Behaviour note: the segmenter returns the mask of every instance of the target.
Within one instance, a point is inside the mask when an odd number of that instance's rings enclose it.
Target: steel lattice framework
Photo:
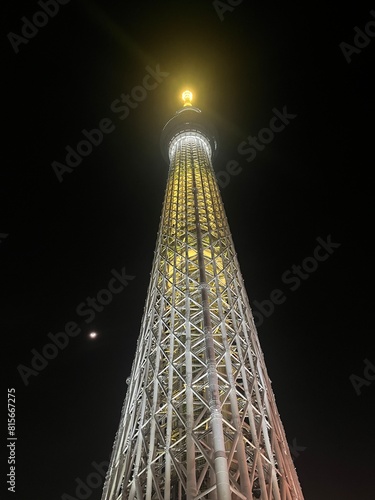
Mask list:
[[[122,413],[103,492],[102,500],[196,500],[200,499],[221,500],[247,499],[278,500],[302,500],[303,497],[274,398],[222,202],[211,161],[217,143],[199,109],[186,104],[164,128],[163,143],[169,154],[170,168],[150,283],[135,356]]]

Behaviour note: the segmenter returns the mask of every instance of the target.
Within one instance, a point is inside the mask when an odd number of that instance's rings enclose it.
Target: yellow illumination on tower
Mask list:
[[[184,102],[184,107],[191,106],[192,106],[192,102],[191,104],[192,98],[193,96],[191,91],[187,90],[182,93],[182,99]]]

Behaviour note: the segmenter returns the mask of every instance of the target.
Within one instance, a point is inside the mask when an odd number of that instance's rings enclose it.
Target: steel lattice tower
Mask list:
[[[136,353],[128,383],[128,387],[101,500],[232,500],[237,499],[304,500],[278,412],[264,360],[211,161],[217,147],[215,134],[199,109],[191,105],[191,92],[184,92],[184,105],[164,127],[161,141],[165,159],[169,158],[170,168],[148,293]]]

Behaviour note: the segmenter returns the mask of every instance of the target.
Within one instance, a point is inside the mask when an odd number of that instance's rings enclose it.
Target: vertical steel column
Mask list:
[[[203,312],[203,321],[205,336],[209,391],[209,402],[211,413],[211,420],[214,451],[214,456],[216,480],[217,486],[218,500],[231,500],[231,496],[229,476],[222,421],[221,404],[219,394],[219,387],[216,366],[216,360],[212,332],[209,304],[208,295],[208,286],[206,278],[201,229],[197,195],[197,190],[195,176],[195,164],[193,155],[191,155],[193,182],[193,189],[195,209],[198,257],[199,267],[201,296]]]

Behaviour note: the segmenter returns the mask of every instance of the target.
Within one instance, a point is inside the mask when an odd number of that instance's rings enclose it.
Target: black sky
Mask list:
[[[219,16],[212,1],[128,2],[79,0],[60,5],[59,12],[15,53],[7,34],[22,35],[23,16],[30,20],[41,8],[37,2],[7,2],[3,25],[3,158],[0,199],[0,257],[2,300],[1,329],[5,343],[5,386],[16,389],[16,494],[9,493],[3,473],[5,498],[36,500],[63,499],[65,494],[77,499],[75,477],[85,482],[94,465],[109,459],[134,354],[147,290],[168,169],[159,150],[160,129],[180,105],[179,95],[186,85],[193,89],[197,106],[213,115],[221,144],[214,169],[221,173],[232,159],[238,162],[240,170],[221,190],[250,302],[262,303],[278,288],[286,298],[258,328],[265,359],[306,500],[369,500],[374,498],[374,371],[364,372],[366,359],[375,364],[371,315],[373,308],[373,189],[375,5],[352,2],[336,6],[277,2],[243,2]],[[41,352],[52,334],[63,331],[67,323],[76,321],[81,331],[37,376],[30,376],[26,387],[18,371],[19,365],[31,367],[32,349]],[[51,163],[65,163],[66,145],[74,149],[83,138],[82,129],[94,130],[103,119],[110,119],[113,128],[83,161],[59,183]],[[113,271],[122,272],[135,277],[89,324],[76,311],[79,305],[108,286]],[[276,110],[285,110],[295,116],[250,163],[237,147],[269,124]],[[148,66],[156,72],[158,65],[165,76],[123,120],[111,107],[114,101],[143,83]],[[341,244],[292,290],[284,274],[314,254],[319,238]],[[342,41],[354,46],[355,26],[363,30],[372,19],[367,40],[358,35],[350,63],[342,52]],[[350,376],[354,374],[366,381],[356,392]],[[98,500],[102,492],[99,485],[87,498]],[[94,342],[87,337],[92,329],[100,335]]]

